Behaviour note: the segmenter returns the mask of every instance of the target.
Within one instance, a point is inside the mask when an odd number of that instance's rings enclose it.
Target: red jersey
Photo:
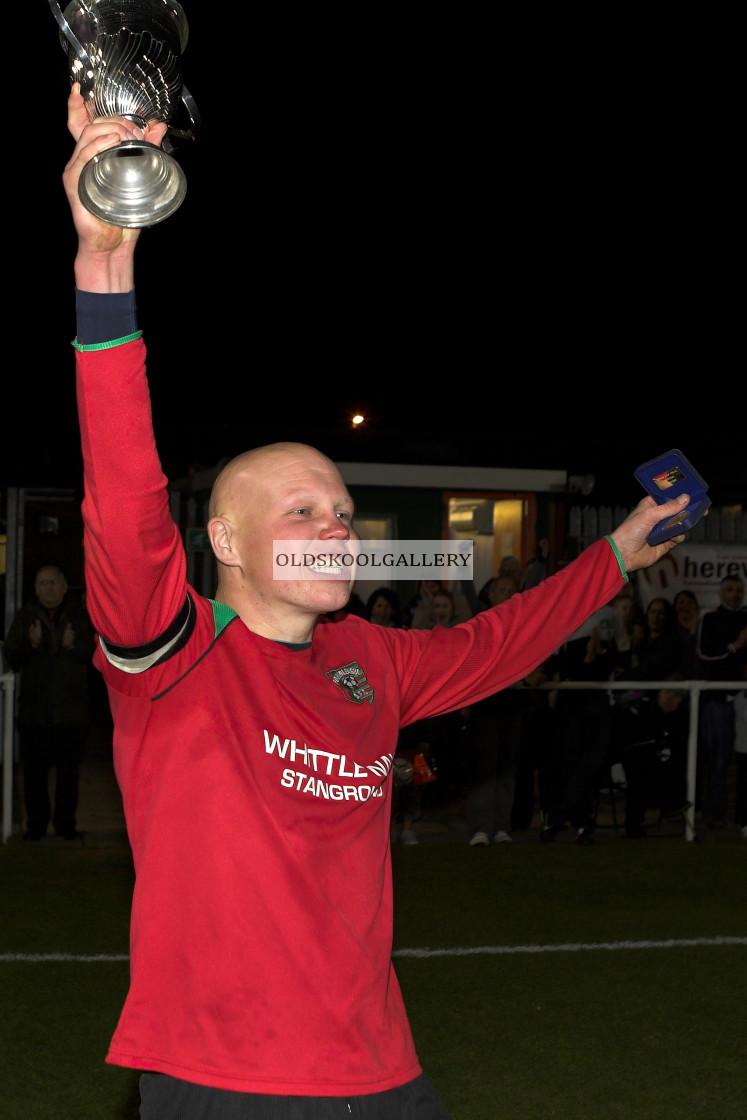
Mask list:
[[[78,353],[79,403],[86,485],[83,505],[89,610],[102,640],[95,661],[106,680],[114,718],[114,756],[136,871],[132,912],[130,990],[106,1060],[223,1089],[271,1094],[344,1096],[383,1091],[405,1083],[421,1072],[392,962],[392,887],[389,842],[393,755],[400,727],[475,702],[526,676],[620,588],[624,579],[610,543],[600,540],[567,568],[533,588],[451,629],[408,631],[378,627],[352,615],[341,621],[319,620],[309,649],[294,650],[255,634],[228,608],[203,597],[187,585],[185,557],[153,441],[142,340]]]

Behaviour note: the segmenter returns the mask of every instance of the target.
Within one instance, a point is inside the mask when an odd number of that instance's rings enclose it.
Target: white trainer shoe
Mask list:
[[[494,838],[494,843],[512,843],[513,841],[511,836],[508,832],[503,830],[496,831]]]
[[[478,831],[472,835],[469,841],[469,846],[489,846],[490,841],[486,832]]]

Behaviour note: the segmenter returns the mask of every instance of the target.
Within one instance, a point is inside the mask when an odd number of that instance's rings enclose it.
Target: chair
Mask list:
[[[625,794],[627,783],[624,767],[621,763],[614,763],[604,769],[595,797],[594,816],[596,829],[613,829],[624,835],[625,829]],[[692,807],[687,803],[677,812],[667,812],[660,808],[649,810],[643,824],[649,837],[683,837],[686,826],[685,811]]]
[[[611,828],[619,832],[624,828],[624,797],[627,783],[624,769],[621,763],[616,762],[607,765],[603,768],[595,794],[594,809],[594,825],[595,829]]]

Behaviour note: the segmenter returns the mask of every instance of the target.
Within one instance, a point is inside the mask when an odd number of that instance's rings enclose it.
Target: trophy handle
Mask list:
[[[93,88],[93,64],[84,47],[77,38],[66,20],[57,0],[49,0],[51,10],[63,34],[75,50],[83,69],[79,79],[82,96]]]
[[[181,99],[189,117],[191,127],[182,129],[169,126],[168,130],[162,145],[166,151],[173,151],[174,147],[170,142],[169,137],[173,136],[182,139],[194,139],[201,128],[201,117],[194,99],[183,83]]]

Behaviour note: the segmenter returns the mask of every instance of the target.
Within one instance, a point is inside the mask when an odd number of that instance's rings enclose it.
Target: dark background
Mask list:
[[[637,464],[679,447],[709,483],[715,503],[746,501],[744,348],[735,344],[739,288],[734,279],[732,157],[712,112],[728,76],[703,76],[688,58],[666,50],[663,31],[611,47],[603,35],[593,50],[567,26],[561,28],[509,25],[473,15],[387,17],[378,9],[257,15],[242,7],[184,0],[190,29],[182,74],[203,118],[199,137],[176,152],[188,178],[188,197],[177,214],[142,234],[138,252],[138,305],[146,338],[157,436],[166,472],[174,479],[260,443],[287,438],[312,442],[337,460],[563,469],[596,477],[593,501],[630,504],[643,494],[632,476]],[[12,187],[5,268],[10,298],[0,486],[78,486],[80,470],[73,391],[73,239],[60,177],[73,146],[65,126],[68,68],[45,0],[31,0],[33,75],[25,78],[15,132],[23,150],[6,155],[6,185]],[[353,430],[348,419],[358,408],[371,418],[363,430]]]

